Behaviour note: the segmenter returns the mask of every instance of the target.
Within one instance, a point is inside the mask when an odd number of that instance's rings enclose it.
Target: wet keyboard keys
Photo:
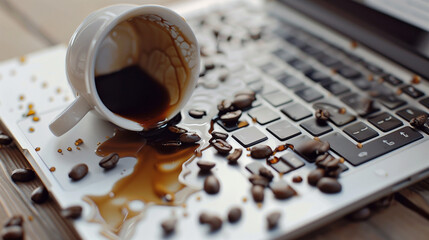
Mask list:
[[[275,107],[285,104],[292,101],[292,99],[291,98],[287,96],[287,94],[281,91],[276,91],[278,92],[275,92],[263,95],[263,98]]]
[[[341,98],[340,100],[350,107],[351,108],[356,111],[356,113],[363,117],[364,117],[379,110],[378,108],[373,105],[373,100],[370,99],[362,96],[356,93],[353,93],[348,95]]]
[[[280,119],[280,115],[276,113],[276,112],[265,106],[261,106],[261,107],[256,108],[249,111],[248,113],[251,118],[256,119],[257,122],[262,125],[272,122],[276,120]]]
[[[401,88],[402,92],[408,95],[413,98],[418,98],[425,95],[423,92],[415,88],[415,87],[411,85],[406,85],[408,86],[405,86]]]
[[[295,92],[295,94],[307,102],[313,102],[322,98],[323,98],[323,95],[319,92],[313,88],[309,87],[302,89]]]
[[[332,131],[332,127],[327,123],[320,123],[315,119],[317,118],[312,118],[308,120],[307,120],[299,125],[314,136],[320,136],[329,132]]]
[[[399,120],[388,113],[382,113],[378,115],[370,118],[368,120],[369,122],[382,131],[385,132],[389,131],[403,125],[403,123]]]
[[[256,128],[257,127],[252,126],[252,127],[245,128],[234,133],[232,136],[235,140],[239,142],[242,146],[246,148],[252,146],[256,144],[264,141],[268,139],[261,131]]]
[[[429,97],[425,98],[419,101],[422,105],[429,109]]]
[[[344,127],[344,132],[358,142],[363,142],[378,136],[378,133],[370,127],[366,125],[366,124],[362,122],[359,122],[352,125],[345,128]]]
[[[297,169],[305,165],[303,161],[301,161],[295,153],[291,152],[287,152],[287,153],[282,155],[279,159],[286,163],[294,169]]]
[[[299,121],[306,118],[311,116],[312,114],[313,113],[306,108],[306,107],[299,103],[292,103],[294,104],[290,104],[281,109],[281,112],[288,116],[290,118],[295,121]]]
[[[396,77],[392,75],[388,74],[385,75],[381,77],[385,82],[386,82],[393,86],[397,86],[402,84],[403,82],[403,81]]]
[[[341,83],[336,81],[330,80],[326,80],[321,82],[322,87],[323,87],[336,96],[350,91],[350,90],[348,87]]]
[[[423,114],[427,114],[427,113],[412,107],[408,107],[396,112],[397,116],[398,115],[404,119],[409,122],[412,118],[417,117]]]
[[[300,134],[301,132],[300,130],[292,125],[287,121],[286,120],[282,120],[267,126],[267,130],[281,141],[285,141],[286,140],[294,137]]]
[[[287,88],[296,88],[304,86],[303,81],[293,76],[289,75],[285,73],[281,73],[283,74],[279,74],[276,78],[279,82]]]

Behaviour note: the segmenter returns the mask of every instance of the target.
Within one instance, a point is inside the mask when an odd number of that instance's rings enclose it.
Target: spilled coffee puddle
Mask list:
[[[121,158],[126,157],[133,157],[138,160],[131,175],[127,176],[115,183],[110,193],[102,196],[88,196],[86,200],[94,206],[98,211],[98,215],[93,220],[104,224],[111,233],[119,234],[126,222],[137,216],[144,211],[148,204],[163,205],[169,206],[182,204],[191,193],[195,192],[195,190],[179,182],[179,176],[182,171],[182,164],[194,157],[199,144],[182,144],[179,146],[170,144],[177,140],[177,134],[173,134],[167,131],[157,136],[156,139],[148,139],[135,132],[125,131],[116,131],[114,136],[100,145],[95,153],[100,156],[105,156],[111,153],[117,153]],[[140,201],[144,203],[144,209],[137,211],[133,210],[130,204],[134,201]]]

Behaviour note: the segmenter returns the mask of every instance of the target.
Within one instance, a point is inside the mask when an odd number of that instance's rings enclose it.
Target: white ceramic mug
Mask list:
[[[101,72],[125,67],[127,65],[115,63],[116,59],[123,59],[123,50],[117,51],[120,46],[112,47],[107,39],[112,30],[120,24],[135,18],[143,18],[155,21],[160,18],[169,27],[173,26],[178,32],[171,32],[173,42],[180,48],[185,63],[190,71],[187,75],[187,83],[181,90],[183,95],[173,111],[164,119],[151,128],[163,125],[180,111],[189,99],[198,79],[200,64],[199,47],[195,36],[190,27],[182,17],[168,8],[156,5],[135,5],[121,4],[107,7],[94,12],[87,17],[76,30],[69,43],[66,58],[66,65],[67,77],[76,97],[72,103],[50,123],[49,128],[54,135],[61,136],[75,126],[90,110],[94,110],[103,118],[125,129],[136,131],[145,130],[142,125],[112,112],[104,105],[97,92],[95,81],[96,68]],[[129,44],[125,44],[127,52],[134,47]],[[135,36],[131,34],[131,38],[138,37],[150,38],[155,36]],[[182,37],[187,40],[186,44],[181,43]],[[168,80],[163,83],[169,85]],[[130,37],[130,33],[126,37]],[[175,86],[167,86],[173,88]]]

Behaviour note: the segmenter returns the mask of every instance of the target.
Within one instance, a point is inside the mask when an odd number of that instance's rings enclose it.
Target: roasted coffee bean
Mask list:
[[[88,171],[88,166],[85,164],[79,164],[75,166],[74,166],[71,171],[70,171],[68,176],[74,181],[77,181],[81,179],[87,175]]]
[[[275,177],[274,176],[271,171],[264,167],[263,167],[259,169],[259,175],[266,178],[269,181],[273,181],[271,180]]]
[[[225,140],[230,136],[226,133],[218,132],[219,131],[213,131],[211,134],[214,139],[220,139]]]
[[[267,222],[267,226],[269,230],[271,230],[277,227],[279,221],[281,216],[281,213],[279,212],[271,212],[266,218]]]
[[[319,190],[325,193],[337,193],[341,191],[342,187],[341,185],[336,179],[328,177],[323,177],[317,182],[317,186]]]
[[[363,221],[369,219],[371,216],[371,212],[370,208],[366,207],[364,207],[348,215],[347,218],[354,221]]]
[[[206,112],[207,111],[196,109],[192,109],[188,111],[188,114],[192,117],[197,119],[201,119],[202,117],[207,115]]]
[[[241,219],[242,213],[241,209],[238,207],[234,207],[230,209],[228,213],[228,221],[231,223],[235,223],[239,221]]]
[[[227,112],[229,112],[233,110],[232,102],[230,100],[224,99],[226,100],[222,100],[217,106],[219,113],[219,115],[221,115]]]
[[[201,140],[200,136],[196,133],[192,132],[186,132],[188,133],[184,133],[180,135],[180,141],[183,143],[193,143],[197,142]]]
[[[241,109],[241,110],[249,108],[254,100],[254,98],[250,95],[237,95],[239,96],[235,97],[232,103],[233,106],[237,109]]]
[[[325,176],[334,178],[338,178],[339,176],[343,171],[343,169],[338,166],[336,169],[329,169],[325,172]]]
[[[227,154],[232,150],[232,146],[228,143],[225,141],[221,139],[216,139],[211,142],[213,146],[218,152],[219,154],[223,154],[223,155]]]
[[[315,186],[316,186],[318,182],[325,174],[325,170],[323,169],[316,169],[312,171],[311,171],[307,177],[307,181],[310,185]]]
[[[205,65],[205,70],[212,70],[216,67],[215,66],[214,62],[208,59],[206,59],[205,63],[204,67]]]
[[[13,216],[5,223],[4,227],[17,226],[21,226],[23,225],[23,221],[24,221],[22,216],[20,215],[16,215],[18,216]]]
[[[182,134],[188,132],[187,130],[176,126],[168,126],[168,130],[172,133],[177,134]]]
[[[204,212],[199,215],[199,220],[200,224],[203,224],[208,223],[209,219],[210,219],[210,215],[207,213]]]
[[[161,226],[163,230],[165,235],[169,235],[173,233],[175,230],[177,222],[177,219],[173,217],[166,220],[162,221]]]
[[[73,219],[77,219],[81,217],[82,211],[83,210],[81,206],[71,206],[67,208],[62,210],[61,213],[61,214],[64,218]]]
[[[31,169],[16,169],[12,171],[11,177],[14,182],[25,182],[33,180],[35,177],[36,176],[34,171]]]
[[[210,217],[207,222],[207,225],[208,223],[210,227],[210,231],[212,232],[219,231],[217,230],[221,229],[223,223],[221,218],[217,216],[210,216]]]
[[[264,198],[264,187],[259,185],[253,185],[251,189],[252,196],[255,202],[259,203],[263,202]]]
[[[31,200],[36,203],[40,204],[45,202],[49,197],[49,194],[47,190],[44,186],[40,186],[33,190],[32,194],[31,195]]]
[[[410,125],[414,127],[419,128],[423,126],[425,126],[423,125],[427,122],[428,116],[429,115],[423,114],[421,115],[420,115],[411,119],[410,121]]]
[[[292,179],[293,182],[295,183],[299,183],[303,181],[302,177],[300,176],[294,176]]]
[[[1,235],[3,240],[21,240],[24,238],[24,234],[23,229],[21,226],[9,226],[11,227],[6,227],[1,231]]]
[[[0,134],[0,145],[8,145],[12,143],[13,141],[11,137],[5,134],[1,133]]]
[[[316,158],[316,164],[319,168],[323,168],[327,170],[334,170],[338,168],[340,163],[340,159],[336,158],[335,158],[329,154],[325,153],[324,155],[321,155]]]
[[[235,110],[237,111],[228,112],[220,116],[220,120],[227,124],[236,123],[238,121],[242,114],[242,111],[240,110]]]
[[[316,160],[317,156],[321,155],[325,153],[329,150],[330,146],[328,142],[323,141],[319,141],[311,139],[297,146],[295,146],[294,150],[299,154],[309,159]]]
[[[282,200],[287,199],[295,195],[295,191],[284,181],[276,181],[278,182],[273,182],[270,186],[271,189],[276,199],[278,199]]]
[[[227,161],[228,159],[229,164],[236,164],[238,160],[242,154],[242,149],[240,148],[236,148],[232,153],[227,156]]]
[[[253,174],[249,177],[249,181],[254,185],[259,185],[265,187],[267,187],[269,183],[268,179],[259,175]]]
[[[238,92],[236,92],[235,97],[236,99],[239,96],[244,95],[248,96],[252,98],[254,101],[256,98],[256,93],[254,91],[247,89],[243,90],[242,90]]]
[[[204,189],[206,193],[211,194],[216,194],[219,192],[220,188],[220,184],[218,180],[214,175],[209,175],[211,176],[207,176],[204,182]]]
[[[101,167],[107,170],[114,168],[117,164],[119,160],[119,155],[116,153],[111,153],[100,160],[99,165]]]
[[[272,155],[273,152],[270,146],[260,144],[262,145],[258,145],[251,148],[251,157],[257,159],[263,159],[267,158]]]
[[[221,82],[225,82],[228,78],[229,74],[227,72],[223,72],[225,73],[220,74],[218,78],[219,81]]]
[[[315,117],[318,122],[324,123],[329,120],[330,114],[328,110],[324,109],[316,109],[315,113]]]
[[[216,163],[210,161],[200,160],[197,163],[197,164],[201,171],[206,172],[210,171],[214,166],[215,168]]]
[[[182,142],[173,140],[171,140],[169,141],[163,142],[162,145],[163,147],[170,148],[180,147],[182,144]]]

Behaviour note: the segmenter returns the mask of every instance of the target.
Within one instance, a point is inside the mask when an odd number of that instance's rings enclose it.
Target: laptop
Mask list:
[[[429,176],[429,162],[427,158],[429,126],[425,116],[429,110],[429,67],[429,53],[427,43],[429,2],[417,1],[413,4],[398,0],[359,0],[353,1],[327,0],[229,1],[220,0],[194,2],[175,7],[191,25],[200,43],[202,58],[201,77],[193,95],[181,113],[181,120],[178,126],[201,135],[200,149],[210,145],[210,122],[218,113],[217,104],[224,99],[232,99],[238,91],[249,89],[257,93],[251,108],[243,111],[239,122],[248,122],[231,127],[215,121],[213,130],[228,134],[227,142],[235,149],[243,149],[243,154],[233,166],[211,146],[200,155],[184,162],[176,183],[186,185],[185,197],[174,204],[156,204],[142,201],[116,198],[113,205],[121,217],[126,209],[139,213],[122,224],[120,229],[113,229],[87,196],[115,196],[111,193],[117,182],[133,175],[137,162],[134,157],[121,158],[116,168],[106,172],[97,165],[101,158],[94,153],[98,146],[114,135],[116,127],[90,113],[73,129],[61,137],[55,137],[48,129],[49,123],[75,98],[67,82],[64,65],[66,46],[62,45],[0,63],[0,114],[2,123],[58,203],[63,208],[75,205],[83,206],[82,217],[72,222],[82,239],[154,239],[167,237],[174,239],[288,239],[298,237],[360,208],[376,200]],[[317,168],[315,161],[296,150],[303,141],[330,142],[329,154],[340,161],[336,188],[331,191],[308,184],[308,175]],[[285,182],[293,191],[292,196],[282,200],[277,199],[270,185],[263,189],[263,202],[252,194],[252,184],[249,180],[262,166],[273,176],[272,183]],[[217,164],[210,172],[220,181],[220,191],[215,194],[208,194],[202,189],[206,176],[200,173],[196,162],[203,159]],[[263,144],[273,148],[287,144],[295,146],[277,152],[275,161],[256,160],[248,149]],[[198,221],[202,213],[214,214],[224,221],[221,228],[214,231]],[[90,173],[79,181],[71,181],[68,176],[70,169],[78,163],[86,163]],[[174,233],[166,236],[161,226],[161,222],[173,216],[178,220]],[[241,208],[242,218],[234,224],[227,221],[228,212],[235,207]],[[331,114],[323,124],[315,118],[316,110],[326,110]],[[200,119],[188,115],[191,109],[203,109],[207,114]],[[417,118],[423,121],[416,125]]]

